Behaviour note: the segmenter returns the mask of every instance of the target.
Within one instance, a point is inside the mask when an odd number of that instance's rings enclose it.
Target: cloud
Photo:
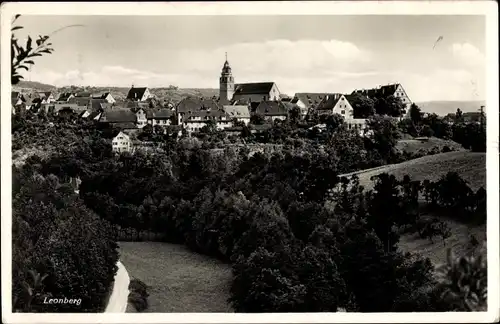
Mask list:
[[[456,43],[451,46],[451,52],[453,53],[454,57],[458,59],[462,63],[472,66],[484,65],[485,58],[483,53],[479,49],[472,45],[468,43]]]
[[[484,82],[485,70],[483,64],[484,57],[478,49],[468,43],[454,44],[450,49],[458,62],[451,60],[448,68],[433,69],[432,65],[426,65],[426,69],[418,70],[405,65],[383,66],[375,59],[375,54],[352,43],[335,40],[322,41],[312,40],[291,41],[287,40],[271,40],[255,43],[238,43],[209,50],[203,49],[161,50],[134,55],[147,69],[138,69],[133,60],[117,59],[107,62],[91,63],[90,68],[74,69],[61,73],[35,65],[30,79],[61,86],[68,85],[121,86],[126,88],[133,84],[137,86],[162,87],[174,85],[184,88],[218,88],[218,80],[226,51],[236,83],[274,81],[282,92],[292,95],[296,92],[337,92],[350,93],[353,89],[369,88],[388,83],[399,82],[403,84],[410,98],[415,101],[440,100],[465,100],[484,99]],[[142,57],[147,58],[145,63]]]

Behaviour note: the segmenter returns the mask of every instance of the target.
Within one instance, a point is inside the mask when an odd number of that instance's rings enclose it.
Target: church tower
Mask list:
[[[220,102],[223,104],[229,104],[233,97],[234,93],[234,79],[232,75],[231,68],[228,62],[227,57],[227,52],[226,55],[226,60],[222,69],[220,80],[220,85],[219,92]]]

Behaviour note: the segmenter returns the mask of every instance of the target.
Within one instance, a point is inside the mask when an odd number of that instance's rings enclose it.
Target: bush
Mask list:
[[[130,292],[128,298],[128,302],[133,305],[137,312],[142,312],[149,307],[148,300],[149,295],[148,290],[149,287],[143,282],[140,280],[135,278],[130,281],[129,286],[129,290]]]

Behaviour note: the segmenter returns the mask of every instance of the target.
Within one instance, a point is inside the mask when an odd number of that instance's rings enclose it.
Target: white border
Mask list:
[[[431,1],[422,2],[408,1],[394,2],[390,1],[316,2],[283,2],[183,3],[37,3],[1,3],[1,67],[3,67],[1,77],[1,159],[2,163],[1,180],[3,189],[1,193],[2,213],[2,321],[8,323],[194,323],[218,323],[222,322],[239,323],[304,323],[311,322],[326,323],[330,322],[345,323],[378,323],[393,322],[426,323],[452,322],[463,323],[482,323],[499,321],[499,309],[494,305],[499,305],[499,216],[498,133],[498,113],[499,109],[498,94],[498,4],[494,1]],[[487,168],[488,214],[487,227],[488,249],[488,312],[466,313],[391,313],[365,314],[341,313],[257,314],[207,314],[203,313],[127,314],[11,314],[11,300],[3,296],[11,296],[11,190],[11,161],[10,120],[11,116],[10,101],[10,52],[8,47],[10,36],[10,18],[17,13],[28,15],[231,15],[358,15],[362,14],[407,15],[467,15],[478,14],[487,16],[486,52],[487,64]]]

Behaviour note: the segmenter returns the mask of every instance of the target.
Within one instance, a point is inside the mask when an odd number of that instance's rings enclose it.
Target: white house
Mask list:
[[[257,107],[254,114],[258,114],[264,116],[264,118],[271,121],[278,120],[286,120],[288,116],[288,112],[287,107],[284,102],[278,101],[262,101]]]
[[[223,106],[223,108],[226,113],[229,117],[231,119],[232,119],[236,118],[239,122],[243,122],[246,125],[248,125],[250,121],[250,114],[249,107],[245,105],[226,105],[228,106]]]
[[[148,122],[147,115],[146,111],[142,108],[139,108],[135,113],[137,118],[136,122],[137,126],[137,128],[142,128],[147,125]]]
[[[366,119],[362,118],[354,118],[354,110],[352,106],[349,101],[350,96],[338,93],[334,93],[332,94],[326,94],[322,101],[317,105],[316,110],[320,115],[325,115],[338,114],[345,118],[343,119],[347,125],[348,129],[357,129],[363,132],[366,127]]]
[[[113,152],[118,152],[116,153],[125,152],[131,152],[133,147],[131,139],[130,139],[129,135],[125,134],[124,132],[120,131],[120,132],[117,136],[113,138],[112,144],[112,148]]]
[[[232,121],[224,110],[205,110],[203,111],[196,111],[183,115],[181,121],[184,128],[190,133],[200,131],[200,129],[207,125],[207,123],[211,120],[215,121],[217,130],[223,130],[227,128],[232,127]]]
[[[147,123],[152,125],[153,126],[157,125],[162,126],[168,126],[172,125],[173,118],[174,120],[176,116],[174,109],[158,109],[153,111],[148,111],[147,116]]]

